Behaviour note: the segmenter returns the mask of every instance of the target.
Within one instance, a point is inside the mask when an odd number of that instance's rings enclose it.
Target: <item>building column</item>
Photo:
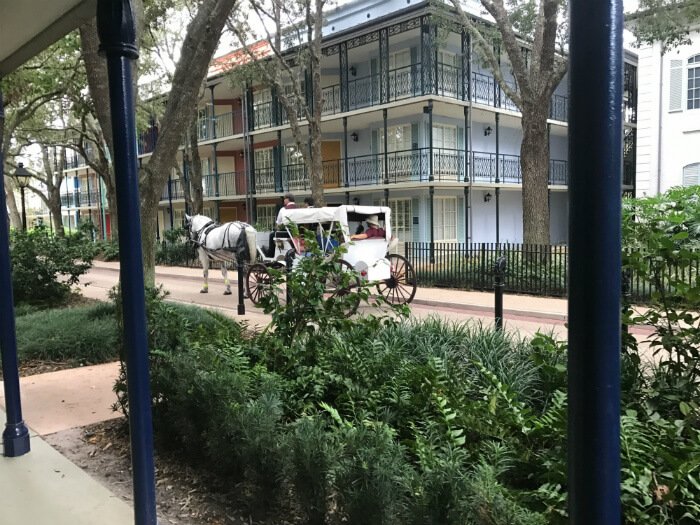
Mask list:
[[[496,243],[499,244],[500,242],[500,198],[501,188],[496,186],[495,190],[496,226]]]
[[[465,244],[469,243],[470,234],[469,229],[470,224],[469,219],[469,213],[470,207],[469,203],[470,195],[470,189],[467,185],[464,188],[464,199],[465,205],[464,203],[465,225]]]
[[[435,47],[435,39],[436,27],[429,15],[421,17],[421,41],[422,83],[421,92],[424,95],[437,93],[437,84],[435,76],[437,62],[436,58],[437,50]]]
[[[383,118],[383,124],[384,156],[383,160],[384,172],[384,183],[387,184],[389,183],[388,144],[388,128],[387,124],[388,120],[388,111],[386,108],[382,110]]]
[[[548,153],[548,184],[552,184],[552,167],[551,144],[551,125],[549,122],[547,125],[547,141],[548,149],[547,147]]]
[[[168,192],[169,212],[169,216],[170,230],[174,229],[173,205],[172,202],[172,169],[169,173],[168,184]]]
[[[343,127],[343,149],[344,153],[343,166],[343,182],[345,187],[349,187],[349,180],[348,171],[349,165],[348,142],[348,132],[347,117],[342,117]]]
[[[429,232],[430,246],[429,259],[430,263],[435,263],[434,250],[434,187],[430,185],[429,190],[429,226],[430,230]]]
[[[275,185],[275,191],[279,193],[284,191],[284,183],[282,175],[282,134],[281,130],[277,130],[277,143],[273,150],[274,167]]]
[[[388,28],[386,27],[379,30],[379,54],[380,76],[380,103],[383,104],[389,102],[390,96],[389,71],[389,41]]]
[[[384,204],[385,206],[389,206],[389,198],[390,192],[389,188],[385,188],[384,191]]]
[[[348,65],[347,42],[345,40],[339,44],[339,55],[340,77],[341,108],[342,113],[349,111],[349,84]]]
[[[500,154],[500,114],[496,112],[495,117],[495,140],[496,166],[495,181],[497,184],[500,183],[500,167],[501,163]]]
[[[464,110],[464,176],[463,178],[464,182],[469,182],[471,178],[470,162],[471,152],[469,147],[471,135],[470,107],[465,105]]]
[[[470,35],[466,29],[462,29],[461,36],[462,68],[462,89],[461,98],[466,101],[471,100],[471,40]]]
[[[433,147],[433,105],[432,101],[429,101],[427,106],[423,107],[423,112],[428,115],[428,146],[429,154],[428,165],[429,169],[428,180],[433,182],[434,178],[434,170]]]
[[[21,404],[17,351],[15,316],[12,283],[8,216],[3,208],[0,219],[0,309],[3,313],[0,317],[0,351],[2,358],[3,383],[5,400],[6,422],[2,436],[5,456],[10,457],[16,457],[28,453],[30,449],[30,441],[29,432],[23,420]],[[4,159],[0,150],[0,195],[5,196],[4,179]],[[4,119],[4,106],[0,90],[0,119]]]

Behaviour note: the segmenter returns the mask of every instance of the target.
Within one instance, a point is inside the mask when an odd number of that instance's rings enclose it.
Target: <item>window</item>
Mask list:
[[[457,128],[454,126],[435,124],[433,126],[433,148],[457,149]]]
[[[459,84],[461,80],[461,74],[457,64],[457,56],[453,53],[446,51],[438,50],[437,55],[438,64],[437,69],[438,94],[443,96],[456,97],[459,91]]]
[[[283,185],[286,191],[299,191],[305,189],[306,181],[306,172],[303,155],[296,145],[287,145],[285,151],[286,166],[283,173]]]
[[[407,242],[412,240],[412,200],[410,199],[389,199],[389,206],[391,210],[392,233],[398,238],[400,242]]]
[[[274,183],[273,156],[273,152],[272,148],[261,148],[255,150],[254,154],[255,170],[255,176],[256,192],[273,192],[275,188]]]
[[[688,78],[687,101],[687,109],[700,109],[700,54],[692,57],[688,60]]]
[[[464,159],[457,150],[457,128],[454,126],[435,124],[433,128],[433,172],[434,178],[439,180],[450,179],[456,179],[462,171]]]
[[[389,153],[399,151],[410,150],[412,147],[412,140],[411,125],[402,125],[398,126],[392,126],[387,128],[387,142],[388,146],[385,150]],[[384,136],[383,131],[381,128],[378,132],[380,136],[380,153],[385,152],[384,143]]]
[[[687,165],[683,169],[683,179],[682,183],[684,187],[700,185],[700,163],[695,163]]]
[[[264,89],[253,93],[253,102],[254,124],[255,128],[270,126],[272,123],[272,98],[270,89]]]
[[[433,232],[435,241],[452,242],[457,242],[457,197],[436,197],[434,200],[434,206],[433,210],[434,216],[434,223]]]
[[[256,229],[264,231],[269,231],[273,229],[276,219],[275,210],[276,206],[274,205],[258,205],[256,208],[257,221],[256,222]]]
[[[383,129],[378,130],[380,137],[380,153],[388,152],[388,165],[389,177],[395,182],[398,180],[408,179],[416,172],[415,165],[417,158],[411,150],[412,146],[412,134],[411,125],[401,125],[387,128],[387,146],[385,150]],[[384,174],[384,160],[380,159],[379,164],[382,175]]]
[[[389,54],[389,96],[391,100],[409,96],[413,93],[414,81],[411,64],[411,55],[408,49]]]

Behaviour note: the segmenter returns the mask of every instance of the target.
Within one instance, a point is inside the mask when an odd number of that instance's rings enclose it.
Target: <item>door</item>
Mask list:
[[[410,49],[406,49],[389,54],[389,84],[390,100],[411,96],[413,83],[410,64],[411,60]]]
[[[321,147],[322,151],[323,171],[323,184],[324,188],[336,188],[342,186],[341,152],[341,146],[340,141],[323,141]]]
[[[238,209],[234,207],[222,207],[219,209],[220,217],[220,222],[223,223],[237,221],[238,219]]]

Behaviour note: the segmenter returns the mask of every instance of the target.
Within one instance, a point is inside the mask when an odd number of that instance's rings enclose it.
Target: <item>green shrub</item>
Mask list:
[[[20,360],[28,360],[67,361],[72,363],[93,364],[116,360],[118,356],[118,333],[112,305],[100,305],[41,310],[20,316],[16,319],[18,352]]]
[[[98,241],[96,244],[98,253],[101,255],[102,260],[107,261],[119,261],[119,245],[117,241],[111,240],[105,240],[103,241]]]
[[[187,231],[183,228],[163,231],[163,240],[156,245],[156,264],[171,265],[184,265],[196,259],[195,245],[187,240]]]
[[[11,234],[11,246],[13,287],[15,303],[50,304],[54,305],[64,300],[69,294],[72,287],[78,283],[81,276],[89,270],[96,252],[94,244],[81,234],[77,235],[73,238],[63,238],[50,235],[47,227],[39,227],[27,232],[14,230]]]

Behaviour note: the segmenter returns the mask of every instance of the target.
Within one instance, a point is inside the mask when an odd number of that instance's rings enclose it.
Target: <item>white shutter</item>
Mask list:
[[[683,64],[682,60],[670,60],[669,98],[669,111],[678,111],[682,110],[682,101],[683,83],[682,79],[683,73]]]
[[[700,163],[697,163],[688,165],[683,168],[683,186],[686,187],[700,185]]]

